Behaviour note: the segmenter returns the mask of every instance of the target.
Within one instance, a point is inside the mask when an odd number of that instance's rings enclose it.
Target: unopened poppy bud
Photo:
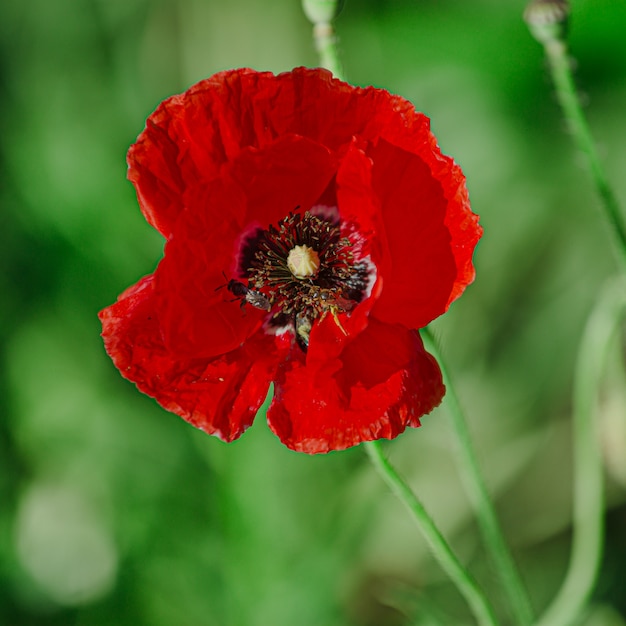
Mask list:
[[[527,6],[524,14],[524,18],[529,28],[531,33],[538,41],[544,45],[554,41],[561,41],[565,39],[570,8],[568,0],[532,0]]]
[[[302,0],[302,4],[303,10],[308,19],[314,24],[325,23],[330,23],[339,13],[343,4],[343,0]]]
[[[314,277],[317,275],[320,265],[320,259],[318,253],[312,248],[306,245],[296,245],[289,253],[287,259],[287,265],[293,276],[299,279]]]

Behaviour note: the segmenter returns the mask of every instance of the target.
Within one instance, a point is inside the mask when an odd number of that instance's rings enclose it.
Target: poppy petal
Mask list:
[[[155,306],[154,277],[150,274],[125,291],[114,304],[100,312],[105,348],[122,375],[136,385],[140,391],[156,399],[163,408],[180,416],[195,426],[226,441],[231,441],[239,437],[252,423],[257,411],[265,399],[279,357],[270,338],[260,335],[234,351],[213,359],[184,359],[169,352],[163,342]]]
[[[321,133],[314,131],[310,123],[318,114],[318,105],[315,98],[304,105],[302,93],[298,93],[297,85],[289,74],[275,76],[269,72],[261,73],[246,68],[219,73],[193,86],[182,94],[164,100],[148,119],[145,128],[129,151],[127,159],[129,167],[128,177],[135,186],[140,206],[148,222],[169,239],[177,219],[184,207],[190,204],[188,194],[201,185],[220,175],[222,166],[236,158],[244,148],[263,148],[287,134],[300,134],[318,141]],[[311,115],[302,119],[304,108],[309,110]],[[334,128],[329,117],[323,125]],[[346,135],[346,141],[350,136],[349,130]],[[312,81],[319,85],[323,81]]]
[[[242,151],[234,162],[225,168],[222,176],[209,184],[195,198],[196,203],[181,215],[166,246],[165,255],[156,272],[159,317],[166,345],[175,353],[186,356],[212,357],[235,349],[260,327],[264,313],[250,306],[239,309],[227,289],[218,290],[231,278],[239,278],[237,267],[242,234],[249,225],[246,220],[268,226],[301,204],[310,205],[320,196],[335,173],[335,159],[326,148],[302,137],[286,136],[261,150],[248,148]]]
[[[295,450],[312,454],[347,448],[362,442],[382,438],[392,438],[404,431],[407,426],[417,427],[421,416],[429,412],[440,403],[445,392],[440,371],[435,359],[425,351],[419,335],[402,327],[371,320],[369,325],[355,340],[348,344],[339,358],[329,360],[325,368],[309,369],[304,359],[295,355],[279,367],[275,384],[275,396],[267,415],[269,425],[285,445]]]
[[[341,219],[352,227],[359,235],[360,243],[363,248],[363,254],[372,256],[374,263],[378,266],[388,261],[388,251],[386,247],[385,228],[382,217],[380,201],[373,192],[372,173],[373,161],[353,142],[343,156],[337,174],[337,199]]]
[[[251,307],[240,308],[226,286],[232,274],[236,256],[236,239],[241,229],[231,220],[229,209],[236,213],[245,213],[245,197],[237,184],[227,180],[218,180],[208,187],[205,198],[206,214],[201,211],[185,211],[165,247],[165,254],[155,273],[155,304],[165,345],[171,352],[187,358],[199,357],[208,358],[234,350],[259,328],[262,321],[261,312]],[[212,218],[221,209],[224,219]]]
[[[430,130],[430,120],[421,113],[417,112],[409,102],[398,96],[391,96],[396,103],[397,111],[400,115],[389,116],[388,123],[381,136],[384,140],[401,149],[417,156],[427,164],[433,176],[441,185],[447,204],[444,222],[451,235],[451,247],[457,270],[446,308],[461,295],[467,286],[473,282],[475,275],[472,257],[475,248],[483,232],[478,216],[471,211],[465,176],[460,168],[452,158],[442,154],[436,138]]]
[[[173,227],[184,206],[184,192],[186,185],[185,177],[179,166],[179,157],[183,141],[172,132],[173,120],[184,111],[184,105],[179,95],[163,102],[147,120],[146,127],[129,150],[127,155],[128,179],[134,184],[141,210],[148,222],[166,238],[170,236]]]
[[[246,199],[246,223],[259,222],[263,228],[273,225],[298,207],[310,207],[315,204],[328,186],[337,169],[337,159],[328,148],[307,138],[296,135],[285,135],[261,149],[246,148],[233,162],[231,168],[224,170],[224,175],[229,174],[239,185]]]
[[[428,166],[420,157],[381,140],[369,153],[374,163],[373,174],[373,190],[380,199],[382,212],[386,226],[387,243],[392,265],[383,277],[383,292],[372,313],[386,322],[403,324],[409,328],[422,328],[446,310],[457,278],[457,269],[452,249],[452,237],[445,220],[448,203],[439,181],[434,178]]]

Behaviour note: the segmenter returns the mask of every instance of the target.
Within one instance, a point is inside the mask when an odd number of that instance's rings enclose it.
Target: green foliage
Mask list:
[[[433,561],[401,507],[383,487],[360,448],[315,458],[289,452],[268,430],[261,415],[241,440],[228,446],[195,430],[142,395],[120,377],[103,351],[96,314],[132,282],[153,270],[162,252],[162,239],[144,222],[125,174],[125,153],[158,101],[223,68],[245,66],[276,71],[317,64],[308,23],[297,2],[285,0],[127,0],[33,0],[0,3],[0,231],[0,623],[9,625],[258,626],[383,626],[471,623],[464,604]],[[348,2],[336,22],[346,75],[353,83],[378,85],[410,99],[429,116],[443,149],[461,164],[485,233],[476,255],[477,281],[434,327],[466,411],[487,479],[537,609],[545,606],[558,587],[567,563],[571,509],[571,388],[580,334],[602,283],[615,269],[592,189],[564,129],[545,70],[541,47],[528,35],[519,1]],[[626,50],[623,44],[626,4],[600,0],[572,3],[570,40],[593,131],[620,199],[625,200]],[[454,465],[446,416],[440,409],[424,419],[423,428],[404,434],[387,449],[460,554],[497,603],[496,578],[485,560],[468,503]],[[588,624],[623,624],[624,528],[626,482],[623,378],[612,377],[606,391],[611,407],[600,413],[605,430],[609,495],[607,554]]]

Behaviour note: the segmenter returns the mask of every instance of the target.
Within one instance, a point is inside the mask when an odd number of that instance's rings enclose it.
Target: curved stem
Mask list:
[[[602,554],[604,498],[603,487],[603,472],[599,438],[594,426],[594,410],[608,354],[626,310],[626,283],[622,280],[616,280],[608,285],[602,293],[585,329],[577,360],[574,389],[573,426],[574,467],[573,542],[568,571],[559,592],[539,621],[537,626],[568,626],[578,617],[588,601],[596,581]]]
[[[472,443],[464,414],[432,334],[428,329],[422,329],[421,333],[428,351],[432,353],[439,363],[446,387],[445,402],[450,414],[454,432],[457,438],[457,459],[459,466],[459,471],[474,507],[478,523],[487,549],[499,575],[503,589],[508,599],[512,613],[520,626],[527,626],[533,622],[534,616],[532,607],[524,584],[504,538],[493,503],[486,487]]]
[[[400,499],[410,512],[414,520],[426,539],[435,557],[469,604],[480,626],[493,626],[497,625],[492,608],[486,598],[473,579],[460,562],[431,518],[426,511],[423,505],[385,457],[379,440],[363,444],[373,463],[394,494]]]
[[[552,39],[544,43],[544,48],[548,61],[558,100],[567,123],[578,147],[586,157],[592,178],[600,197],[605,217],[613,236],[622,270],[626,272],[626,223],[615,195],[597,153],[591,133],[582,109],[574,81],[568,56],[566,41],[559,39]]]

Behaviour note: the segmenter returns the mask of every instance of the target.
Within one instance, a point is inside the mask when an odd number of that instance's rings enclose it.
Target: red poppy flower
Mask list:
[[[395,437],[439,404],[445,392],[437,362],[424,349],[417,330],[443,313],[473,279],[472,253],[482,231],[470,209],[463,174],[450,158],[442,155],[429,128],[429,120],[404,99],[376,88],[357,88],[336,80],[325,70],[300,68],[277,76],[247,69],[222,72],[161,103],[128,153],[129,174],[146,219],[166,238],[165,253],[155,272],[124,292],[116,303],[100,312],[106,349],[121,373],[164,407],[207,432],[231,442],[250,426],[273,381],[275,394],[267,415],[270,427],[287,447],[312,454],[343,449],[368,440]]]

